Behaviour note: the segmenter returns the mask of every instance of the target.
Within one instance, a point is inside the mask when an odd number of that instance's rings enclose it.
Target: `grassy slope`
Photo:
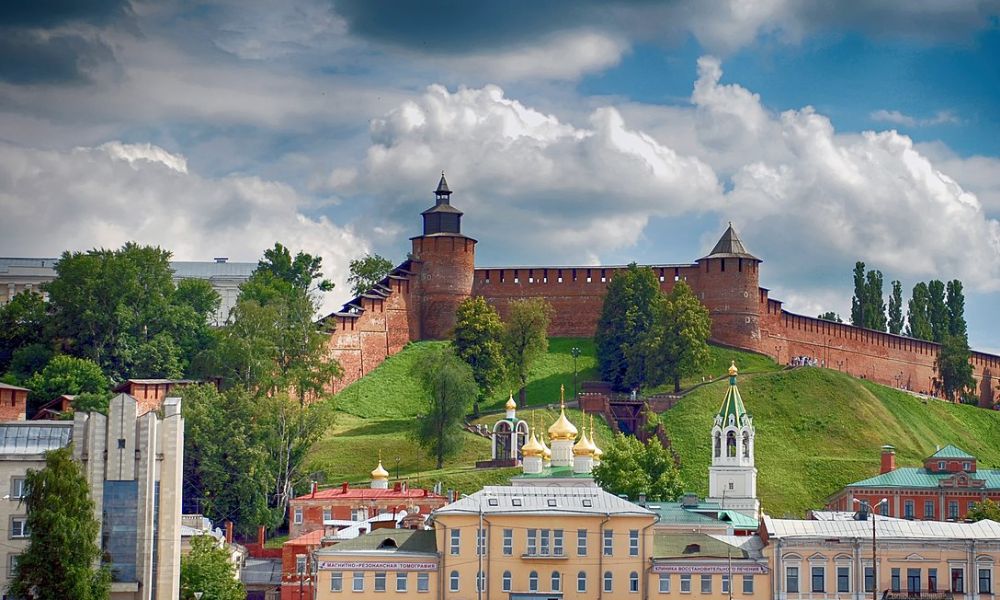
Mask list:
[[[846,484],[878,473],[880,445],[888,443],[897,447],[897,462],[902,466],[918,466],[921,459],[935,451],[935,445],[954,443],[979,457],[981,466],[1000,466],[1000,448],[994,442],[1000,438],[1000,413],[935,401],[926,402],[890,388],[858,380],[832,370],[807,368],[740,378],[739,386],[747,408],[754,416],[757,429],[756,452],[759,492],[766,511],[776,515],[802,515],[807,509],[821,507],[825,498]],[[703,494],[707,493],[707,471],[710,461],[709,427],[725,393],[726,382],[717,382],[694,391],[673,409],[663,414],[663,421],[682,460],[682,473],[688,488]]]

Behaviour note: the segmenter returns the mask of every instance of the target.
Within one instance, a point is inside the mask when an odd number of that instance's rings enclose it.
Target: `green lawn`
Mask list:
[[[897,463],[903,466],[920,466],[921,459],[935,452],[936,445],[955,444],[978,456],[983,467],[1000,465],[1000,413],[932,400],[927,401],[828,369],[804,368],[739,378],[739,387],[748,410],[754,415],[759,494],[765,510],[771,515],[803,515],[809,508],[822,508],[825,499],[848,483],[877,474],[879,467],[879,448],[886,443],[897,447]],[[710,463],[710,429],[728,384],[723,381],[698,388],[661,417],[682,462],[682,475],[689,490],[707,494],[707,470]]]

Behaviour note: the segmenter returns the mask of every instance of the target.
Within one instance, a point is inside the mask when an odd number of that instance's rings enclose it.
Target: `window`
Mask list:
[[[533,592],[538,591],[538,573],[535,571],[531,571],[529,575],[529,591]]]
[[[850,593],[850,571],[849,567],[843,566],[837,566],[837,593]]]
[[[30,533],[28,527],[26,517],[11,517],[10,522],[10,538],[24,538],[29,537]]]
[[[363,521],[367,519],[367,512],[365,508],[356,508],[351,510],[351,520],[356,521]]]
[[[959,515],[958,502],[956,501],[949,501],[948,506],[948,518],[952,520],[957,520]]]
[[[743,595],[752,595],[754,588],[754,577],[751,575],[742,575],[743,591]]]
[[[502,591],[507,592],[511,591],[511,584],[512,578],[510,570],[503,572],[502,577]]]
[[[963,471],[969,471],[971,468],[971,463],[969,462],[963,462],[962,464],[963,466],[962,467]]]
[[[603,556],[613,556],[613,530],[608,529],[603,531]]]
[[[303,524],[303,511],[301,506],[295,506],[294,511],[293,520],[294,524]]]
[[[553,571],[551,575],[551,591],[556,592],[561,591],[561,574],[557,571]]]
[[[585,593],[587,589],[587,575],[585,571],[579,571],[577,578],[577,593]]]
[[[343,576],[342,572],[336,571],[331,573],[331,592],[342,592],[343,588]]]
[[[880,506],[880,511],[879,511],[882,516],[889,516],[889,503],[887,502],[882,502]]]
[[[322,516],[323,521],[328,521],[332,520],[332,508],[328,507],[324,508],[323,507]]]
[[[486,529],[477,529],[477,555],[486,555]]]
[[[728,574],[722,574],[721,577],[721,592],[724,594],[728,594],[730,589],[730,579]]]
[[[452,529],[450,532],[450,555],[460,555],[460,537],[461,531],[458,529]]]
[[[913,519],[915,510],[914,505],[914,501],[910,500],[906,500],[904,503],[904,518],[909,519]]]
[[[799,567],[786,567],[786,592],[791,593],[799,593]]]
[[[864,567],[864,582],[865,592],[869,592],[873,591],[875,586],[874,579],[874,568],[869,566]]]
[[[591,498],[586,498],[582,499],[582,505],[585,507],[589,508],[593,507],[593,502]]]
[[[396,586],[395,588],[396,592],[408,592],[408,573],[404,572],[396,572]]]
[[[631,593],[635,593],[639,592],[639,577],[637,572],[634,571],[629,574],[629,590]]]
[[[912,594],[920,592],[921,570],[918,568],[907,568],[907,591]]]
[[[951,589],[952,593],[964,593],[964,570],[960,568],[951,568]]]
[[[891,589],[893,592],[897,592],[901,591],[900,570],[899,568],[891,568]]]
[[[459,572],[456,570],[452,570],[450,576],[450,588],[449,588],[451,592],[458,592],[460,585]]]
[[[981,594],[988,594],[992,593],[991,580],[991,568],[978,568],[978,575],[979,585],[978,592]]]
[[[639,530],[634,529],[629,531],[629,556],[639,556]]]
[[[10,499],[20,499],[24,497],[25,493],[25,483],[26,479],[22,477],[13,477],[11,481]]]
[[[670,593],[670,584],[671,578],[670,574],[660,573],[658,579],[658,589],[659,593]]]
[[[535,555],[537,552],[537,529],[529,528],[527,532],[526,554],[531,555]]]
[[[735,432],[729,431],[726,436],[727,444],[727,457],[736,457],[736,439]]]
[[[680,593],[691,593],[691,574],[682,574],[680,577]]]
[[[825,567],[821,566],[813,566],[811,569],[811,592],[816,593],[821,593],[825,592]]]
[[[418,573],[417,578],[417,592],[429,592],[429,580],[430,576],[429,573]]]
[[[587,555],[587,536],[588,534],[586,529],[578,529],[577,551],[577,555],[582,557]]]
[[[503,541],[502,554],[508,556],[512,555],[513,537],[513,529],[503,529]]]
[[[931,593],[937,593],[938,590],[937,585],[937,568],[928,568],[927,591]]]
[[[553,530],[553,554],[556,556],[563,556],[563,543],[564,537],[562,529]]]
[[[374,576],[374,592],[386,592],[386,572],[376,572]]]
[[[296,573],[301,575],[306,573],[306,565],[307,557],[304,555],[296,555]]]
[[[702,594],[712,594],[712,576],[704,574],[700,576],[700,589]]]
[[[609,571],[605,571],[603,579],[604,592],[608,592],[609,593],[613,591],[613,574]]]
[[[492,497],[488,499],[488,505],[491,506],[495,507],[499,506],[499,502],[498,498]]]
[[[511,499],[512,506],[514,506],[518,507],[522,506],[522,499],[517,497],[515,497]]]
[[[924,520],[933,520],[935,517],[935,504],[933,500],[925,500],[924,505]]]
[[[352,592],[364,592],[364,572],[360,571],[353,572],[352,585]]]
[[[945,468],[945,461],[939,461],[938,464],[938,469],[940,470],[944,470]]]
[[[550,548],[549,549],[550,529],[539,529],[539,535],[540,540],[539,549],[541,555],[548,555]]]
[[[481,571],[477,571],[476,581],[477,579],[476,588],[478,592],[484,591],[486,587],[485,574]]]

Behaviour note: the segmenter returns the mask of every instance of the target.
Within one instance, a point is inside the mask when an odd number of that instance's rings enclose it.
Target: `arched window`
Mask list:
[[[634,571],[629,574],[629,592],[639,592],[639,577],[637,572]]]
[[[457,570],[453,570],[450,575],[450,591],[455,592],[459,592],[459,573]]]
[[[748,431],[744,431],[742,436],[743,450],[743,458],[750,458],[750,436]]]
[[[714,437],[714,456],[717,458],[721,457],[721,433],[716,433]]]
[[[553,571],[551,575],[551,591],[556,592],[561,591],[561,574],[557,571]]]
[[[504,571],[502,575],[502,591],[507,592],[511,591],[511,571]]]
[[[604,591],[609,593],[613,591],[613,574],[609,571],[605,571],[603,581],[604,587]]]
[[[736,438],[735,432],[729,431],[727,434],[727,457],[737,457]]]
[[[587,575],[585,571],[579,571],[577,579],[577,591],[580,593],[585,593],[587,589]]]
[[[538,573],[535,571],[531,571],[529,575],[529,591],[533,592],[538,591]]]

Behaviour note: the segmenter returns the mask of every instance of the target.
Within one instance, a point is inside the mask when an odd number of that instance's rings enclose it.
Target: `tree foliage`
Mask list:
[[[930,323],[932,334],[932,340],[936,342],[941,343],[948,334],[950,322],[946,300],[945,284],[939,280],[932,280],[927,284],[928,292],[928,319]]]
[[[75,395],[86,393],[107,394],[109,385],[99,365],[90,360],[64,355],[57,355],[40,371],[31,376],[25,384],[31,390],[29,400],[30,406],[28,412],[32,415],[39,406],[64,394]]]
[[[479,295],[465,300],[457,308],[453,343],[456,354],[470,366],[480,391],[480,399],[487,397],[505,380],[505,364],[502,339],[504,330],[498,312]]]
[[[711,358],[707,341],[711,332],[711,321],[708,309],[702,305],[686,282],[679,280],[668,295],[659,297],[655,303],[654,320],[652,326],[640,343],[635,346],[630,361],[644,366],[646,383],[652,387],[669,381],[673,382],[675,392],[679,392],[681,378],[698,372]],[[635,355],[643,356],[641,362]]]
[[[242,600],[247,597],[245,587],[236,577],[236,569],[226,549],[217,546],[215,538],[206,535],[192,537],[190,552],[181,558],[180,573],[180,600],[196,600],[195,592],[202,592],[203,600]]]
[[[828,311],[817,315],[819,319],[833,322],[837,323],[841,323],[843,322],[839,314],[838,314],[833,311]]]
[[[898,335],[902,333],[904,323],[903,319],[902,292],[901,281],[895,280],[891,282],[892,289],[888,307],[888,329],[891,334]]]
[[[907,324],[907,336],[914,338],[929,341],[933,339],[933,332],[928,311],[930,298],[928,287],[925,282],[919,282],[914,285],[908,305]]]
[[[472,369],[448,346],[436,350],[423,362],[416,364],[416,374],[428,399],[426,410],[420,416],[414,435],[417,442],[435,458],[438,470],[443,467],[444,459],[454,455],[460,448],[462,440],[461,423],[478,392]]]
[[[973,508],[969,509],[966,515],[966,519],[973,521],[990,520],[996,522],[1000,522],[1000,504],[988,498],[986,498],[976,504]]]
[[[30,345],[37,343],[44,339],[44,330],[47,320],[45,303],[41,295],[33,292],[26,292],[15,295],[9,302],[0,306],[0,372],[6,371],[18,350]]]
[[[595,335],[598,365],[602,378],[610,383],[614,389],[625,390],[642,383],[642,367],[635,366],[630,370],[628,356],[633,346],[646,335],[653,323],[655,306],[660,295],[659,283],[654,272],[649,267],[640,267],[632,262],[627,269],[615,275],[609,283]]]
[[[663,501],[675,501],[683,492],[683,484],[678,470],[669,452],[663,447],[658,438],[654,437],[645,445],[635,437],[625,435],[618,432],[604,451],[602,461],[593,471],[594,478],[598,485],[607,492],[616,495],[623,494],[634,501],[643,493],[648,500]]]
[[[970,350],[967,340],[961,336],[946,335],[941,344],[938,355],[935,361],[935,368],[938,374],[936,384],[946,399],[953,400],[959,398],[968,392],[974,391],[975,382],[973,376],[973,367],[969,360]]]
[[[548,350],[548,330],[553,308],[542,298],[514,300],[509,307],[508,319],[504,324],[502,342],[509,372],[516,380],[519,390],[520,406],[526,406],[525,390],[530,369],[535,360]]]
[[[857,261],[853,272],[854,286],[854,294],[852,301],[851,321],[853,325],[880,331],[886,331],[886,307],[883,292],[883,276],[880,270],[865,270],[865,263]]]
[[[290,285],[308,292],[316,291],[327,292],[333,290],[334,284],[322,276],[322,258],[299,251],[293,258],[289,249],[276,241],[273,247],[264,251],[263,257],[258,263],[255,275],[269,275],[278,280],[286,282]]]
[[[72,448],[67,447],[46,452],[44,468],[37,471],[29,469],[26,476],[24,505],[26,509],[30,540],[28,547],[17,559],[17,566],[7,592],[13,597],[46,600],[60,600],[71,598],[78,600],[96,600],[108,598],[110,593],[110,572],[107,566],[95,568],[102,554],[97,542],[100,525],[94,516],[94,506],[82,468],[72,460]]]
[[[377,283],[386,277],[394,267],[393,263],[378,254],[367,254],[363,257],[351,260],[349,264],[349,271],[348,282],[351,286],[353,296],[358,296],[368,291]]]
[[[964,314],[964,310],[965,302],[962,281],[955,279],[946,283],[946,306],[948,318],[948,335],[967,338],[967,326]]]

